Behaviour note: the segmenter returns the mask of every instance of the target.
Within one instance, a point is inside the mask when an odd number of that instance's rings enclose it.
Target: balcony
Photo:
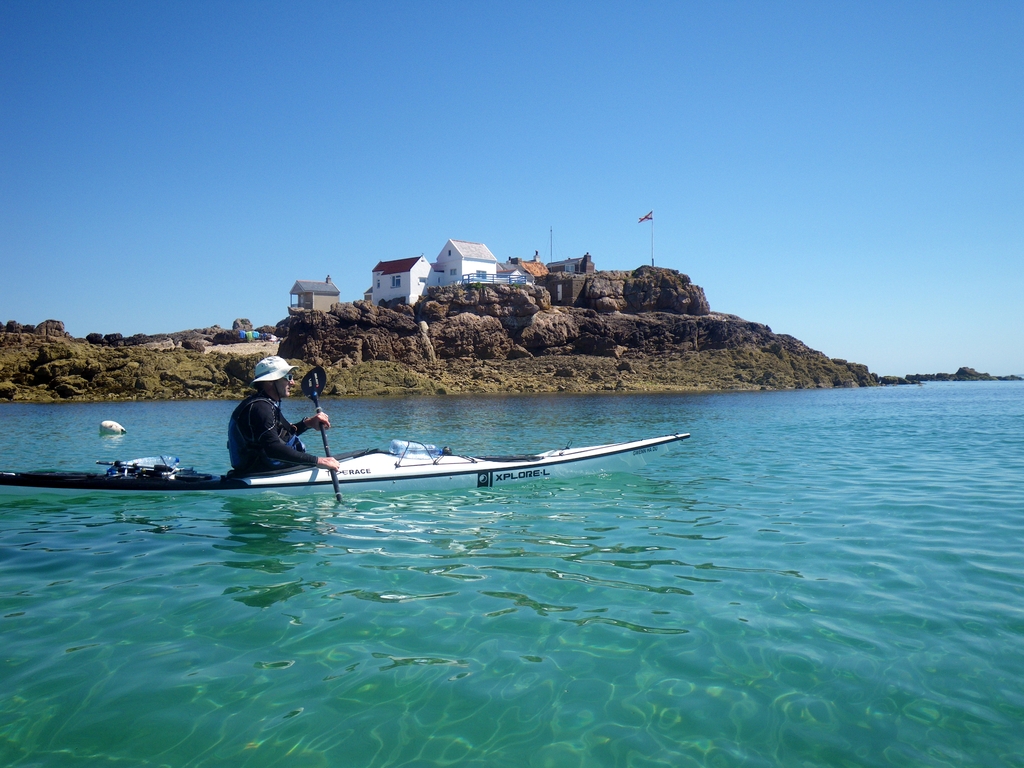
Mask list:
[[[459,282],[460,285],[479,284],[526,284],[529,282],[527,276],[517,275],[493,275],[485,273],[472,273],[463,275]]]

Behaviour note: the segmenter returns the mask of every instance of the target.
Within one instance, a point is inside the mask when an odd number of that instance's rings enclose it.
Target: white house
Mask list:
[[[381,300],[388,301],[399,298],[410,304],[414,304],[424,293],[431,275],[431,264],[422,256],[410,258],[379,262],[373,269],[372,294],[372,302],[377,305]]]
[[[494,282],[498,269],[497,259],[484,244],[480,243],[449,239],[431,266],[430,284],[440,286],[461,282],[464,278],[468,281]]]

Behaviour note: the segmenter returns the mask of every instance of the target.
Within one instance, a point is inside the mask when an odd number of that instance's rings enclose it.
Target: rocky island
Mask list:
[[[961,367],[954,373],[916,374],[909,374],[905,377],[908,382],[915,383],[934,381],[1022,381],[1021,377],[1016,375],[1002,376],[994,376],[987,373],[979,372],[969,367]]]
[[[33,402],[141,399],[232,398],[244,396],[256,361],[273,350],[247,342],[245,330],[281,337],[277,353],[304,368],[318,363],[329,370],[328,395],[378,395],[545,392],[651,392],[876,386],[881,380],[864,365],[826,356],[791,336],[773,333],[768,326],[711,310],[702,288],[675,270],[645,266],[631,272],[601,272],[572,278],[571,303],[556,304],[545,285],[476,284],[433,288],[415,305],[376,306],[366,301],[334,304],[329,311],[293,310],[276,326],[253,329],[240,319],[231,331],[216,327],[151,336],[91,335],[83,339],[71,338],[60,321],[50,320],[32,328],[10,321],[0,333],[0,399]],[[218,348],[231,354],[209,354]]]

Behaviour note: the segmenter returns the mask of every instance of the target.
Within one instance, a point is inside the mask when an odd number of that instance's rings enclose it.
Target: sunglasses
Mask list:
[[[285,380],[290,382],[294,381],[294,375],[291,373],[289,373],[284,376]]]

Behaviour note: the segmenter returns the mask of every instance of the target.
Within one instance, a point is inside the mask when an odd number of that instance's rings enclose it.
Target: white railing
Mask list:
[[[528,277],[521,275],[515,275],[501,276],[484,273],[484,274],[471,273],[463,275],[459,282],[463,285],[478,283],[519,284],[528,284]]]

